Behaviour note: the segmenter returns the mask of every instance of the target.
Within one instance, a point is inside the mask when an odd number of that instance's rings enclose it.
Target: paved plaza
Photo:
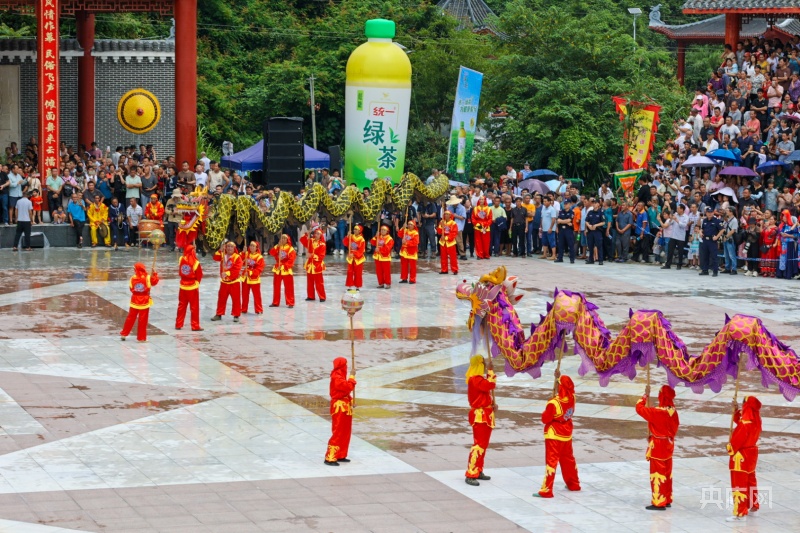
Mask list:
[[[798,531],[800,403],[789,403],[774,389],[764,390],[755,372],[741,380],[743,394],[757,393],[764,406],[758,475],[762,509],[741,526],[724,522],[731,514],[727,442],[733,384],[730,380],[719,394],[678,388],[676,402],[682,425],[676,442],[674,474],[675,502],[667,512],[646,512],[650,497],[645,424],[633,410],[644,388],[644,372],[632,382],[618,375],[603,389],[594,374],[578,377],[579,357],[565,356],[561,369],[576,381],[574,444],[583,491],[568,492],[558,476],[553,500],[534,498],[544,475],[544,441],[539,417],[551,393],[553,365],[547,362],[538,381],[524,374],[498,378],[496,426],[486,458],[486,472],[493,478],[474,488],[463,483],[471,437],[464,379],[472,338],[465,325],[469,307],[453,297],[457,280],[473,280],[502,263],[519,279],[518,292],[526,295],[516,308],[524,325],[538,320],[556,287],[584,292],[613,333],[624,325],[630,308],[661,309],[694,354],[723,326],[726,313],[758,315],[772,332],[793,348],[800,348],[800,282],[738,276],[698,277],[696,270],[664,271],[649,265],[564,265],[536,259],[467,261],[458,276],[439,276],[437,262],[421,261],[417,285],[400,285],[395,262],[392,290],[377,290],[372,262],[365,267],[364,310],[355,317],[358,382],[350,463],[334,468],[322,464],[330,429],[328,386],[332,359],[350,354],[348,319],[338,303],[344,288],[344,259],[328,257],[327,302],[305,302],[305,275],[296,275],[297,305],[243,315],[240,323],[211,321],[219,283],[211,257],[201,258],[206,275],[200,289],[203,332],[174,329],[178,289],[177,254],[160,253],[157,262],[163,280],[153,290],[148,343],[121,342],[118,335],[129,305],[128,281],[134,261],[152,262],[152,252],[50,249],[21,254],[0,253],[0,532],[258,532],[262,531],[385,532],[637,532]],[[272,295],[271,278],[264,277],[263,295],[268,305]],[[653,390],[667,380],[661,371],[653,369]]]

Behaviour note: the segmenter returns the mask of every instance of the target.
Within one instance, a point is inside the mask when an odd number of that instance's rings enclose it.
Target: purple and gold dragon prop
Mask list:
[[[542,363],[555,360],[557,348],[566,349],[566,334],[573,333],[574,350],[583,360],[578,372],[582,376],[592,369],[598,373],[600,386],[606,386],[613,375],[623,375],[632,380],[636,374],[636,365],[645,366],[653,361],[667,372],[669,385],[683,384],[700,394],[706,386],[718,393],[728,376],[737,377],[741,355],[745,357],[746,370],[760,370],[763,386],[777,385],[784,397],[791,402],[800,391],[800,362],[796,353],[770,333],[758,318],[738,314],[730,318],[726,316],[725,325],[698,356],[690,356],[685,345],[672,330],[671,325],[659,310],[630,310],[628,322],[614,339],[597,313],[598,308],[579,293],[555,289],[553,303],[548,303],[547,314],[531,327],[531,334],[526,338],[514,305],[522,296],[514,294],[517,282],[515,277],[507,277],[505,267],[500,267],[473,285],[463,281],[456,289],[457,298],[471,301],[472,307],[467,324],[473,334],[473,347],[483,342],[487,326],[493,357],[502,356],[505,360],[505,373],[510,376],[523,371],[535,378],[541,377]]]

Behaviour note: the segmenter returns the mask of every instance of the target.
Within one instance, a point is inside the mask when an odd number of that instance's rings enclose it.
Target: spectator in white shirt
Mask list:
[[[211,160],[207,157],[206,152],[201,152],[199,161],[202,163],[204,172],[208,172],[210,168],[210,166]]]
[[[195,175],[195,186],[205,187],[207,182],[208,176],[204,170],[204,164],[197,164],[194,175]]]
[[[739,137],[741,133],[740,129],[735,125],[733,123],[731,116],[727,116],[725,120],[725,124],[720,128],[719,133],[719,138],[723,139],[725,135],[728,135],[730,139],[734,139]]]

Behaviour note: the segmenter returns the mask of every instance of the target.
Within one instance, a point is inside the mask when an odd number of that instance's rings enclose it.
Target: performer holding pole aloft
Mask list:
[[[380,228],[379,234],[371,239],[370,243],[374,249],[373,257],[375,261],[376,274],[378,283],[378,288],[387,289],[391,289],[391,268],[392,252],[394,248],[394,241],[389,233],[391,228],[388,223],[383,223]]]
[[[566,375],[561,375],[560,370],[556,369],[555,376],[558,381],[558,390],[554,397],[547,404],[541,418],[544,428],[546,457],[545,476],[539,492],[533,495],[545,498],[552,498],[556,469],[560,464],[562,477],[570,491],[581,491],[576,462],[574,456],[572,442],[573,423],[572,419],[575,411],[574,385],[570,377]]]
[[[401,278],[400,283],[405,283],[416,284],[419,238],[419,233],[417,230],[416,223],[412,220],[407,220],[405,227],[398,232],[398,236],[402,242],[400,253],[401,271]]]
[[[258,243],[255,241],[251,241],[248,248],[248,251],[244,254],[242,284],[242,299],[241,310],[244,314],[248,312],[250,294],[252,293],[254,301],[254,310],[256,315],[263,315],[263,309],[261,289],[261,275],[265,267],[265,262]]]
[[[225,313],[228,298],[231,298],[231,310],[234,322],[239,322],[241,299],[241,272],[243,265],[243,261],[242,257],[238,252],[236,245],[231,241],[224,241],[219,250],[214,254],[213,259],[220,263],[219,269],[220,281],[216,313],[211,319],[213,321],[219,321]]]
[[[285,301],[288,308],[293,308],[295,303],[294,289],[293,266],[296,259],[296,252],[291,243],[291,238],[286,234],[282,234],[278,243],[270,249],[269,254],[274,258],[276,262],[272,270],[274,275],[273,282],[273,300],[269,307],[278,307],[280,303],[281,291],[281,283],[285,291]]]
[[[351,287],[359,289],[363,286],[363,265],[365,261],[366,242],[362,236],[363,227],[359,224],[353,226],[351,232],[344,238],[343,243],[348,251],[347,258],[348,268],[347,266],[346,287]]]
[[[347,361],[345,357],[338,357],[333,362],[333,369],[331,373],[330,390],[330,411],[332,419],[332,435],[328,443],[324,464],[331,466],[340,466],[340,462],[351,462],[347,457],[351,438],[353,410],[351,393],[353,393],[356,386],[355,371],[348,378],[347,369]]]
[[[129,288],[132,293],[129,306],[129,312],[122,329],[120,333],[121,340],[125,341],[127,337],[133,329],[134,324],[138,318],[137,337],[138,342],[146,342],[147,338],[147,327],[149,316],[149,309],[153,303],[150,293],[151,287],[157,285],[159,281],[158,273],[153,270],[149,276],[143,263],[134,263],[134,274],[129,281]]]
[[[659,403],[658,407],[648,407],[650,388],[649,382],[643,395],[636,405],[636,413],[648,422],[649,442],[646,458],[650,464],[651,504],[645,509],[655,511],[664,511],[667,507],[671,507],[672,499],[672,460],[674,448],[674,440],[679,427],[679,417],[674,405],[675,391],[667,385],[661,387],[658,398]]]
[[[738,400],[739,377],[743,369],[744,358],[740,358],[733,403],[732,424],[727,449],[729,456],[729,466],[734,507],[732,516],[725,519],[730,522],[741,522],[745,521],[749,513],[758,511],[759,507],[756,474],[759,448],[757,444],[762,430],[762,423],[760,413],[761,403],[755,396],[746,396],[743,402],[742,409],[739,411]]]
[[[443,218],[437,229],[437,233],[441,236],[439,240],[440,250],[441,269],[440,274],[447,274],[450,269],[454,275],[458,274],[457,249],[457,244],[458,228],[456,222],[452,220],[452,213],[444,209]]]
[[[301,236],[300,241],[303,246],[308,250],[308,256],[304,266],[307,274],[307,296],[306,301],[315,301],[317,295],[319,295],[319,302],[325,302],[326,300],[323,273],[326,269],[324,261],[326,254],[326,243],[318,226],[312,228],[310,239],[308,233]]]
[[[191,313],[190,318],[192,331],[203,331],[200,322],[199,299],[199,288],[203,275],[203,271],[200,263],[196,256],[194,245],[187,245],[179,261],[179,271],[180,281],[179,300],[175,327],[176,331],[182,329],[185,319],[187,307],[189,307]]]

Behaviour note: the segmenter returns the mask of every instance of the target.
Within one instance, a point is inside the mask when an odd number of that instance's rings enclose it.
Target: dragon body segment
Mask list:
[[[247,229],[251,224],[265,232],[274,234],[280,232],[290,217],[301,223],[308,222],[316,212],[323,212],[333,218],[341,216],[351,210],[360,212],[365,220],[374,220],[385,205],[392,204],[404,210],[409,205],[415,195],[428,200],[434,200],[444,195],[450,186],[447,176],[441,175],[429,185],[424,184],[417,176],[411,173],[405,173],[400,184],[394,187],[384,180],[374,181],[369,194],[365,199],[359,189],[352,187],[346,187],[337,198],[332,198],[321,184],[315,184],[299,202],[290,192],[282,191],[278,197],[272,210],[269,214],[262,213],[255,201],[250,196],[240,196],[222,195],[215,204],[213,213],[209,218],[206,225],[205,238],[206,245],[213,250],[218,248],[228,233],[231,224],[236,224],[240,234],[245,235]]]
[[[764,387],[776,385],[787,400],[791,401],[800,391],[800,361],[794,351],[775,337],[758,318],[739,314],[725,320],[725,324],[699,355],[689,354],[684,342],[675,334],[669,322],[659,310],[630,311],[628,321],[614,339],[597,312],[598,308],[579,293],[556,289],[552,300],[538,324],[532,324],[530,334],[527,338],[513,304],[522,296],[514,296],[515,278],[506,278],[505,268],[501,267],[493,273],[482,277],[479,283],[472,285],[465,282],[457,286],[457,298],[470,300],[472,304],[468,325],[473,333],[473,344],[481,343],[486,327],[492,342],[491,355],[504,357],[507,375],[525,372],[535,378],[540,377],[543,362],[555,360],[557,349],[565,349],[566,334],[573,333],[574,351],[583,359],[579,371],[581,377],[593,369],[598,375],[601,386],[606,386],[612,376],[620,374],[632,379],[636,376],[636,365],[645,366],[652,362],[666,371],[670,385],[684,384],[700,394],[706,386],[718,393],[728,376],[737,377],[742,354],[747,370],[760,370]]]

